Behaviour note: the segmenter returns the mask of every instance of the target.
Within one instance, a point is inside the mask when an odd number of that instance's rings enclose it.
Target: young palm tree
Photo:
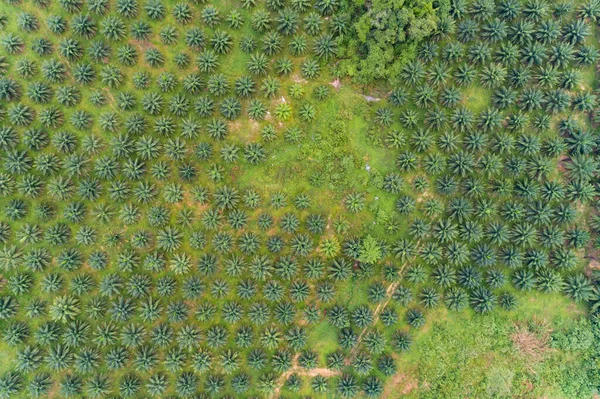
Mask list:
[[[40,104],[49,102],[52,98],[53,92],[50,86],[42,82],[39,81],[33,82],[28,86],[26,93],[29,98],[36,103]],[[7,101],[11,101],[19,98],[20,92],[20,85],[12,79],[2,78],[0,81],[0,98]]]
[[[4,35],[2,39],[0,40],[0,44],[8,54],[12,55],[16,55],[22,52],[24,47],[24,43],[23,39],[19,36],[15,35],[11,33],[7,33],[9,34]]]
[[[316,40],[314,46],[314,53],[319,59],[323,59],[328,60],[336,55],[337,55],[337,40],[331,35],[323,35]]]
[[[336,389],[344,398],[351,398],[356,396],[359,390],[358,380],[351,374],[343,374],[338,381]],[[322,1],[328,1],[324,0]]]
[[[20,29],[29,32],[36,31],[39,27],[39,23],[37,19],[33,14],[26,12],[21,12],[17,17],[17,24]]]
[[[572,298],[577,301],[583,301],[587,300],[592,296],[593,292],[593,288],[588,278],[581,274],[582,273],[574,275],[568,276],[563,289],[566,294]]]
[[[231,49],[233,45],[233,41],[230,35],[226,32],[218,29],[210,40],[210,42],[213,48],[217,53],[222,54],[228,53]]]
[[[183,25],[191,22],[193,18],[193,12],[191,6],[187,3],[178,3],[173,7],[172,14],[175,19],[178,23]]]

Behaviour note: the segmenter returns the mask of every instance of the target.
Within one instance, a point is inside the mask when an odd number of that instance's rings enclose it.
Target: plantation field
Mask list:
[[[0,11],[0,398],[465,398],[591,398],[598,394],[600,353],[599,292],[598,136],[599,1],[465,0],[415,2],[323,0],[168,1],[164,0],[1,0]]]

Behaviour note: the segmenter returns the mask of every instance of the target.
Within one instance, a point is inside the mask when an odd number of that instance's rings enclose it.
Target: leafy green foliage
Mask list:
[[[355,77],[362,83],[380,79],[397,79],[402,67],[416,56],[418,45],[435,34],[443,35],[451,32],[444,32],[446,23],[453,30],[453,22],[448,15],[450,8],[449,2],[402,2],[386,0],[371,2],[343,2],[340,8],[340,15],[336,20],[334,30],[343,44],[343,50],[340,55],[344,60],[340,66],[342,73]]]

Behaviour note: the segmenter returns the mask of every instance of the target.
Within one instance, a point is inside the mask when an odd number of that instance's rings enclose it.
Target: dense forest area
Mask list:
[[[0,15],[0,398],[465,398],[592,398],[600,388],[600,218],[598,200],[598,74],[600,1],[524,0],[245,0],[219,1],[117,0],[1,0]]]

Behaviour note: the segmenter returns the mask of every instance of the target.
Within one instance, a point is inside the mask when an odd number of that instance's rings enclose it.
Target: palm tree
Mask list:
[[[133,23],[131,27],[131,31],[132,37],[136,40],[144,42],[148,40],[152,33],[152,30],[149,24],[145,21],[140,21]]]
[[[251,22],[252,28],[259,33],[263,33],[267,31],[271,26],[271,22],[272,22],[270,14],[265,10],[260,9],[256,11],[252,14]]]
[[[577,301],[585,301],[589,299],[592,295],[593,291],[593,287],[588,278],[584,274],[579,273],[579,274],[568,276],[563,289],[566,294],[572,298]]]
[[[32,41],[32,50],[37,54],[41,56],[48,55],[52,53],[53,49],[53,44],[48,39],[44,38],[38,38]]]
[[[243,393],[247,391],[250,386],[250,376],[245,373],[241,373],[236,375],[231,379],[231,385],[235,393]]]
[[[575,59],[578,64],[584,66],[588,66],[594,63],[600,57],[600,53],[592,46],[582,45],[579,49],[574,56]]]
[[[282,57],[284,58],[277,59],[275,63],[275,69],[279,75],[289,75],[293,70],[294,65],[292,61],[286,57]],[[278,89],[280,85],[276,78],[271,77],[267,77],[263,82],[262,88],[266,93],[267,97],[273,96]],[[272,84],[276,82],[276,85]]]
[[[259,53],[255,53],[250,56],[250,59],[247,64],[249,70],[252,74],[260,76],[266,75],[269,61],[266,55]]]
[[[8,54],[13,55],[19,54],[23,51],[24,45],[23,39],[19,36],[15,35],[11,33],[7,33],[9,34],[4,35],[2,39],[0,40],[0,44]]]
[[[201,17],[204,23],[209,26],[212,27],[216,26],[220,21],[220,17],[219,12],[214,6],[209,5],[204,8],[201,13]],[[238,20],[233,20],[236,21]]]
[[[264,119],[267,113],[267,110],[265,105],[259,100],[253,99],[255,100],[251,100],[248,106],[248,116],[252,119],[257,121],[262,120]]]
[[[25,307],[27,317],[34,318],[38,318],[43,315],[45,314],[45,312],[46,302],[38,299],[34,299],[28,304],[26,308]]]
[[[229,90],[230,86],[228,81],[226,77],[222,74],[216,74],[210,76],[207,82],[207,87],[210,93],[217,96],[222,96],[226,94]]]
[[[175,27],[167,25],[163,27],[159,33],[159,36],[162,43],[166,45],[172,45],[176,44],[179,36],[179,34]]]
[[[528,88],[530,89],[525,89],[519,98],[519,104],[522,105],[525,111],[529,112],[540,109],[544,100],[543,96],[543,92],[537,89],[533,88]]]
[[[513,278],[513,283],[515,287],[521,290],[531,290],[536,282],[536,279],[532,271],[525,269],[519,269],[514,273]]]
[[[101,34],[105,37],[110,41],[119,41],[126,36],[126,27],[124,22],[119,18],[112,16],[110,16],[103,19],[101,23]]]
[[[450,310],[454,310],[459,311],[465,308],[468,304],[469,296],[467,292],[463,288],[457,287],[451,287],[445,294],[445,304]]]
[[[489,290],[483,287],[478,287],[470,294],[470,301],[471,305],[476,312],[481,313],[487,313],[491,311],[494,305],[496,298],[494,294]]]
[[[553,90],[546,93],[545,103],[545,107],[546,111],[554,114],[562,112],[567,109],[569,105],[571,100],[569,94],[565,91],[561,89]]]
[[[163,55],[158,49],[154,48],[149,48],[151,49],[146,50],[144,54],[144,57],[147,64],[152,67],[155,68],[161,67],[164,63],[165,60]]]
[[[166,15],[166,8],[163,3],[159,0],[151,0],[145,3],[144,9],[149,18],[153,20],[162,20]]]
[[[245,53],[252,53],[255,49],[256,51],[256,45],[257,47],[256,40],[251,36],[244,36],[240,41],[240,49]]]
[[[56,94],[56,100],[62,105],[66,107],[71,107],[79,103],[81,99],[81,94],[77,88],[73,86],[62,86],[57,89]]]
[[[68,347],[61,344],[55,345],[57,346],[50,347],[45,359],[47,364],[51,370],[56,371],[63,370],[67,368],[71,365],[73,358],[73,353]]]
[[[337,383],[337,389],[341,396],[345,398],[351,398],[356,396],[358,392],[359,388],[357,379],[351,374],[343,374],[340,378]],[[324,0],[322,1],[328,1]]]
[[[210,42],[213,48],[217,53],[222,54],[228,53],[232,49],[233,41],[230,35],[226,32],[222,30],[216,30],[213,36],[210,40]]]
[[[563,28],[563,37],[569,44],[574,45],[583,43],[586,37],[590,35],[590,30],[585,20],[581,19],[577,19],[573,21],[566,24]]]
[[[336,55],[337,55],[337,40],[331,34],[327,34],[320,37],[315,41],[314,48],[314,53],[319,59],[323,59],[328,60]]]
[[[123,396],[128,397],[132,397],[136,395],[140,389],[141,385],[141,380],[136,374],[129,373],[124,376],[120,380],[118,385],[119,387],[119,391]]]
[[[420,301],[426,308],[432,308],[436,306],[437,306],[440,297],[439,294],[434,288],[430,287],[426,287],[421,291],[419,295]]]
[[[83,85],[90,85],[94,80],[96,76],[96,72],[90,64],[85,63],[81,63],[73,66],[72,72],[73,76],[77,82]]]
[[[29,334],[29,328],[25,323],[17,321],[13,321],[5,327],[4,335],[4,339],[7,344],[14,347],[18,345],[22,344]]]
[[[592,112],[596,105],[597,101],[597,96],[587,92],[582,92],[575,95],[572,100],[572,104],[575,110],[582,112]]]
[[[70,61],[74,61],[80,58],[83,54],[83,50],[79,42],[73,39],[64,39],[59,42],[58,49],[61,55]]]
[[[36,31],[39,27],[39,23],[37,19],[33,14],[26,12],[20,12],[17,17],[17,24],[20,29],[29,32]]]
[[[161,396],[164,392],[168,386],[168,381],[166,375],[162,373],[151,374],[145,386],[149,394],[153,396]]]
[[[46,395],[52,385],[52,381],[50,375],[46,373],[40,373],[34,375],[31,380],[28,384],[27,389],[30,395],[34,397],[41,397]]]
[[[35,117],[35,111],[30,107],[22,103],[18,103],[13,105],[9,108],[7,112],[8,118],[10,123],[16,126],[26,126],[30,125],[33,121]]]
[[[570,270],[575,267],[577,262],[575,254],[571,250],[563,248],[558,248],[551,254],[551,264],[560,270]]]
[[[358,213],[364,208],[365,204],[365,199],[364,194],[360,193],[351,193],[345,198],[344,202],[348,210],[353,213]]]
[[[291,36],[297,31],[298,27],[298,23],[299,17],[298,13],[294,10],[290,8],[285,8],[279,12],[275,21],[277,24],[277,28],[279,32],[286,36]]]
[[[118,88],[123,82],[124,77],[122,71],[116,67],[110,65],[106,65],[100,72],[100,76],[102,83],[112,88]]]
[[[110,57],[112,51],[110,46],[102,40],[94,41],[90,44],[87,50],[88,55],[92,58],[92,60],[96,62],[100,62],[104,59]]]
[[[416,89],[414,93],[414,100],[418,108],[428,108],[435,103],[435,99],[436,93],[434,89],[430,86],[425,84]]]
[[[191,22],[193,18],[193,12],[191,6],[187,3],[182,3],[177,4],[173,7],[172,14],[176,21],[180,24],[187,24]]]
[[[241,111],[241,102],[235,98],[231,97],[224,99],[220,106],[220,110],[222,115],[226,118],[230,120],[236,119],[240,115]]]
[[[82,378],[75,374],[67,374],[64,378],[60,383],[60,393],[66,397],[75,396],[81,394],[83,387],[83,383]]]
[[[320,71],[320,67],[316,60],[312,59],[306,59],[301,65],[301,73],[304,78],[309,79],[313,79],[315,78],[319,75]]]
[[[356,372],[360,375],[364,375],[368,374],[373,367],[372,362],[371,356],[364,352],[359,352],[352,361],[351,365]]]
[[[2,77],[0,80],[0,99],[4,100],[8,102],[15,100],[19,100],[21,96],[22,89],[20,84],[16,81],[10,78]],[[40,82],[34,82],[28,87],[27,94],[31,99],[31,94],[32,90],[35,95],[39,88],[42,93],[35,97],[40,97],[47,102],[52,95],[51,87]]]
[[[256,89],[254,80],[248,76],[243,76],[235,80],[234,89],[237,96],[245,98],[249,97],[253,94]]]

